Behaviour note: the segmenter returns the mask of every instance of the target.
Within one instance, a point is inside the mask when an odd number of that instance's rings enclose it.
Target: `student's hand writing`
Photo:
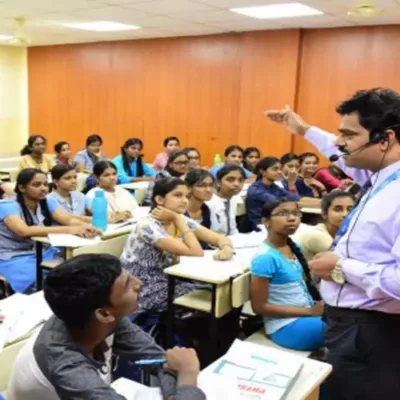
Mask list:
[[[200,364],[196,353],[194,349],[191,349],[176,347],[172,349],[167,351],[166,354],[167,364],[166,362],[165,368],[175,371],[179,373],[191,373],[198,374],[200,370]]]
[[[152,217],[161,222],[173,222],[177,220],[180,216],[180,215],[172,211],[160,206],[158,206],[151,212]]]
[[[82,237],[87,238],[91,238],[96,236],[101,235],[101,231],[98,229],[90,225],[78,225],[76,226],[72,226],[68,227],[69,233],[72,234]]]
[[[304,136],[307,131],[310,127],[302,118],[301,116],[292,111],[290,107],[286,105],[285,109],[279,110],[267,110],[264,114],[274,122],[281,124],[284,126],[292,133]]]
[[[324,312],[325,303],[322,301],[318,301],[310,310],[311,316],[322,316]]]
[[[232,259],[234,252],[233,253],[233,248],[230,246],[224,246],[214,254],[214,258],[215,260],[224,261]]]

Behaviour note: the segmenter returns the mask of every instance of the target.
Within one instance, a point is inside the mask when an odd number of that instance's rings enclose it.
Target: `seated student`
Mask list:
[[[86,149],[78,152],[75,157],[74,161],[79,165],[79,170],[86,173],[91,173],[93,170],[94,164],[99,161],[104,161],[108,159],[102,152],[103,139],[97,134],[94,134],[87,137],[86,142]]]
[[[85,224],[63,210],[50,198],[46,198],[48,187],[46,175],[38,169],[25,169],[19,173],[16,183],[16,197],[0,201],[0,275],[4,275],[15,292],[23,292],[31,286],[36,280],[36,261],[34,243],[30,238],[34,236],[46,236],[52,233],[67,233],[90,237],[98,233],[97,229]],[[53,259],[57,252],[56,248],[48,247],[43,254],[43,260]],[[63,226],[52,226],[53,222]]]
[[[330,165],[329,167],[320,169],[314,174],[315,179],[322,183],[326,187],[328,192],[330,192],[335,189],[345,189],[354,182],[349,178],[335,165]]]
[[[301,213],[297,204],[291,200],[283,198],[268,202],[264,205],[262,213],[264,224],[268,232],[267,238],[251,262],[251,302],[254,313],[264,317],[265,330],[270,339],[280,346],[296,350],[311,351],[324,347],[324,324],[322,320],[324,306],[318,291],[313,285],[308,265],[300,249],[290,238],[300,225]]]
[[[20,153],[22,157],[18,164],[18,170],[21,171],[28,168],[35,168],[40,170],[45,173],[49,173],[52,167],[57,165],[52,156],[45,154],[47,141],[43,136],[39,135],[33,135],[29,137],[27,145],[22,149]]]
[[[101,254],[89,254],[72,258],[50,271],[44,283],[44,296],[54,315],[45,324],[41,330],[30,338],[17,356],[7,389],[7,400],[122,400],[126,398],[117,393],[110,385],[114,368],[120,358],[134,361],[166,358],[167,370],[161,366],[149,367],[149,370],[158,376],[164,398],[179,400],[205,400],[205,395],[197,386],[197,379],[199,372],[199,362],[193,349],[175,348],[166,352],[155,343],[152,337],[130,322],[127,317],[136,311],[140,289],[140,281],[122,268],[119,260],[111,255]]]
[[[233,164],[237,165],[241,167],[244,173],[246,179],[250,178],[253,176],[255,177],[252,172],[243,167],[242,162],[243,164],[243,150],[240,146],[232,145],[226,149],[224,154],[225,158],[225,162],[220,164],[215,165],[211,168],[210,172],[215,179],[218,172],[224,165],[229,164]]]
[[[254,147],[249,147],[244,150],[243,155],[244,160],[243,161],[243,167],[249,171],[253,173],[255,173],[256,167],[261,158],[261,154],[258,148]]]
[[[125,221],[133,217],[135,211],[139,206],[135,198],[125,189],[117,185],[118,178],[117,175],[117,168],[111,161],[99,161],[94,165],[93,172],[98,186],[89,191],[86,196],[90,201],[90,205],[95,197],[95,192],[100,189],[104,190],[105,196],[108,203],[108,215],[112,216],[113,214],[118,216],[118,221]]]
[[[192,147],[189,147],[182,150],[187,154],[189,161],[189,170],[200,168],[200,153],[196,148]]]
[[[350,193],[342,191],[334,191],[323,197],[321,203],[322,215],[324,219],[324,223],[320,223],[312,228],[314,229],[305,231],[298,237],[298,241],[307,260],[311,260],[316,254],[329,251],[335,238],[340,226],[351,210],[354,207],[355,201],[354,197]]]
[[[215,191],[215,182],[213,177],[207,170],[201,169],[194,169],[189,171],[185,178],[185,183],[189,189],[189,200],[188,211],[184,214],[204,227],[213,231],[218,231],[219,227],[218,221],[214,213],[205,202],[210,201]],[[201,242],[202,249],[209,249],[210,247],[207,243]]]
[[[274,157],[266,157],[259,162],[257,167],[258,171],[257,181],[248,188],[246,200],[246,208],[251,230],[257,230],[257,226],[261,223],[261,215],[263,206],[265,202],[285,197],[299,203],[300,207],[314,207],[320,205],[320,200],[305,197],[301,198],[299,194],[297,193],[295,185],[289,181],[289,189],[287,190],[282,188],[275,184],[275,182],[279,182],[282,177],[282,167],[279,159]]]
[[[327,193],[326,187],[320,182],[314,178],[314,176],[318,169],[319,159],[315,153],[308,152],[300,155],[299,157],[300,167],[299,172],[299,176],[296,181],[296,187],[297,191],[301,196],[308,197],[320,198]]]
[[[121,154],[113,159],[112,161],[117,168],[118,174],[118,180],[121,184],[133,182],[146,181],[150,181],[155,174],[155,171],[142,161],[142,156],[143,144],[141,140],[137,138],[129,138],[121,148]]]
[[[64,141],[59,141],[61,142],[56,143],[54,147],[54,150],[56,154],[55,160],[56,164],[66,164],[71,166],[74,168],[78,171],[79,171],[79,165],[71,159],[71,151],[69,143],[68,143]]]
[[[299,156],[294,153],[287,153],[282,156],[280,160],[282,168],[282,172],[283,176],[281,180],[274,183],[282,188],[288,189],[291,188],[291,189],[296,188],[296,193],[297,191],[296,184],[299,174],[300,165]]]
[[[165,150],[164,152],[158,154],[155,159],[153,163],[153,167],[156,171],[160,171],[166,168],[168,161],[169,158],[172,153],[178,151],[180,148],[180,142],[178,138],[174,136],[170,136],[166,138],[165,138],[163,143]]]
[[[147,206],[151,205],[151,200],[154,186],[157,181],[164,178],[168,177],[172,177],[183,178],[188,171],[189,160],[187,155],[184,150],[173,151],[169,156],[168,161],[166,166],[163,170],[158,172],[153,178],[149,185],[145,196],[143,201],[143,205]]]
[[[228,236],[237,234],[238,230],[236,220],[236,216],[238,201],[237,195],[240,193],[243,188],[245,177],[245,173],[242,167],[236,164],[226,164],[217,172],[217,191],[213,196],[211,200],[207,202],[211,212],[215,214],[218,222],[218,227],[217,232]]]
[[[122,264],[130,273],[138,277],[143,282],[139,303],[139,311],[165,311],[167,306],[168,278],[162,270],[177,263],[179,256],[203,256],[203,251],[199,241],[203,241],[220,249],[215,256],[218,260],[226,260],[232,258],[233,250],[230,240],[207,229],[183,215],[187,211],[189,190],[182,179],[169,177],[157,181],[154,187],[152,201],[153,211],[148,217],[138,222],[134,227],[127,241],[121,257]],[[175,293],[177,297],[185,294],[197,288],[195,283],[183,281],[178,281],[175,288]]]

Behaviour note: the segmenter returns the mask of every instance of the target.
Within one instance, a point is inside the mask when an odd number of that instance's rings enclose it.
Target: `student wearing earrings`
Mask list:
[[[262,212],[263,222],[268,232],[268,236],[251,263],[251,303],[254,312],[264,318],[265,333],[278,345],[295,350],[310,351],[324,347],[324,323],[322,319],[324,306],[319,293],[313,284],[309,268],[300,248],[290,238],[298,229],[301,219],[301,212],[296,202],[290,199],[281,198],[265,203]]]
[[[17,178],[15,191],[17,197],[7,199],[0,202],[0,274],[6,277],[14,292],[23,292],[34,284],[36,277],[36,260],[33,241],[29,239],[34,236],[46,236],[52,233],[69,233],[87,237],[91,237],[99,233],[97,229],[80,221],[60,208],[52,198],[46,198],[48,187],[46,175],[40,170],[28,168],[21,171]],[[57,250],[49,246],[43,253],[43,260],[49,260],[55,258]],[[53,226],[54,222],[62,226]]]
[[[21,171],[27,168],[35,168],[40,170],[45,173],[49,173],[52,167],[56,165],[56,163],[52,157],[45,154],[47,142],[45,138],[41,135],[33,135],[29,137],[27,145],[22,149],[20,153],[22,157],[18,165],[18,170]]]
[[[142,161],[142,157],[143,143],[141,139],[137,138],[129,138],[121,148],[121,154],[112,160],[113,164],[117,167],[118,177],[119,183],[123,184],[133,182],[146,181],[150,181],[155,174],[155,171]]]
[[[226,164],[217,172],[217,191],[212,198],[207,204],[212,212],[215,214],[218,221],[218,228],[217,232],[227,236],[237,234],[238,230],[236,220],[236,215],[238,199],[236,196],[240,193],[243,188],[245,177],[245,173],[242,167],[236,164]]]

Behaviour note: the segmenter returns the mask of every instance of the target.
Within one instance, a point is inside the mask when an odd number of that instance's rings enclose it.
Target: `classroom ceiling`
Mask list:
[[[373,18],[356,20],[349,17],[346,12],[356,6],[360,0],[162,0],[0,0],[0,35],[16,35],[17,29],[14,18],[26,18],[26,23],[18,34],[26,39],[26,43],[14,43],[14,45],[26,45],[30,46],[134,39],[181,36],[189,36],[260,30],[294,28],[323,28],[345,26],[394,24],[400,24],[400,13],[385,13]],[[297,1],[323,11],[325,15],[275,20],[260,20],[230,12],[228,8],[294,2]],[[120,32],[94,32],[68,28],[62,25],[69,23],[89,22],[92,21],[109,21],[137,25],[142,29]],[[375,0],[375,5],[380,8],[397,8],[400,12],[400,0]],[[5,45],[10,43],[0,42]]]

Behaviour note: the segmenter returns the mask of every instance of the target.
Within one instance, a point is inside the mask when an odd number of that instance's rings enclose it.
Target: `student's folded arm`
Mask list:
[[[70,214],[63,210],[59,208],[55,209],[51,214],[54,221],[61,225],[66,226],[82,225],[86,222],[79,218],[78,218],[72,214]]]

